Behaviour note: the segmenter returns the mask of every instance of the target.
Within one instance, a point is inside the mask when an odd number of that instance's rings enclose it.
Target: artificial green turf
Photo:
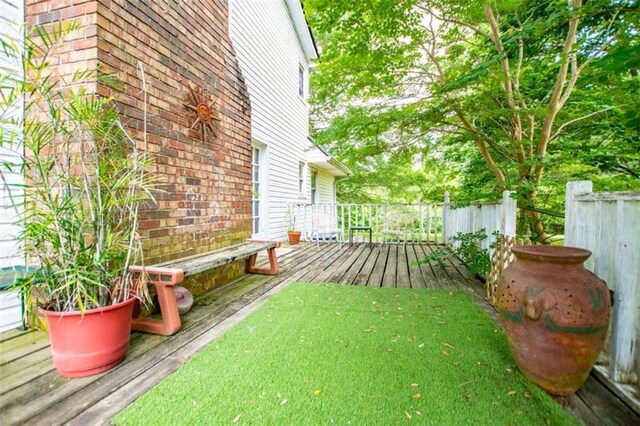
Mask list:
[[[320,424],[385,425],[409,423],[428,424],[491,424],[506,425],[575,424],[579,423],[549,397],[519,373],[509,352],[504,335],[467,295],[433,290],[386,289],[295,283],[271,299],[262,307],[188,361],[176,372],[120,413],[113,421],[117,425],[274,424]]]

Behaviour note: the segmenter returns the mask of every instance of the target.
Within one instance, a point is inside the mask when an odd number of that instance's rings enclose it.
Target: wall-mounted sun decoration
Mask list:
[[[189,85],[190,95],[189,103],[185,103],[186,106],[194,111],[196,115],[196,118],[191,127],[193,130],[196,126],[200,126],[203,140],[206,140],[208,132],[214,136],[218,136],[215,129],[215,122],[220,120],[216,115],[216,111],[214,107],[215,103],[215,99],[213,95],[209,94],[201,87],[195,88]]]

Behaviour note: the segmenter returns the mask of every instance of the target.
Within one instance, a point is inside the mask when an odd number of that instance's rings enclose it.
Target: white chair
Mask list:
[[[338,241],[340,251],[341,249],[344,238],[342,230],[338,226],[337,216],[333,210],[327,211],[317,211],[312,214],[312,224],[311,239],[315,239],[317,244],[317,249],[319,252],[319,245],[320,239],[328,242],[334,239]]]
[[[416,216],[415,212],[409,211],[397,211],[385,215],[383,224],[382,237],[380,249],[386,241],[386,235],[390,235],[395,236],[398,243],[400,242],[400,237],[403,236],[403,251],[405,250],[408,238],[408,235],[410,228],[413,233],[413,227],[415,222]]]

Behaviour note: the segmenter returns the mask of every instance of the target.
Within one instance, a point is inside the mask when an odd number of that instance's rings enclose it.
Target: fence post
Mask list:
[[[450,195],[447,190],[444,195],[444,201],[442,209],[442,240],[444,244],[448,244],[447,223],[448,210],[450,201]],[[437,237],[436,240],[437,243]]]
[[[568,182],[566,186],[565,205],[565,228],[564,237],[566,246],[575,246],[580,242],[576,241],[579,239],[578,232],[578,215],[576,214],[577,208],[575,198],[576,194],[592,192],[592,181],[577,181],[575,182]]]
[[[638,205],[640,200],[634,201],[617,200],[616,212],[617,220],[614,298],[611,334],[611,355],[609,369],[611,378],[617,382],[633,382],[637,383],[640,379],[640,242],[637,235],[640,231],[640,209]]]
[[[511,197],[512,191],[504,191],[502,199],[502,206],[501,229],[500,231],[503,235],[515,237],[516,235],[516,227],[517,205],[517,201]]]

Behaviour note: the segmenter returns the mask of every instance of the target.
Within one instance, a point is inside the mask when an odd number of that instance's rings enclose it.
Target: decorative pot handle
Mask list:
[[[522,295],[517,298],[523,306],[525,316],[532,320],[537,321],[541,317],[544,312],[549,311],[557,305],[557,299],[553,293],[544,291],[544,289],[538,289],[534,290],[529,287],[528,286]]]

